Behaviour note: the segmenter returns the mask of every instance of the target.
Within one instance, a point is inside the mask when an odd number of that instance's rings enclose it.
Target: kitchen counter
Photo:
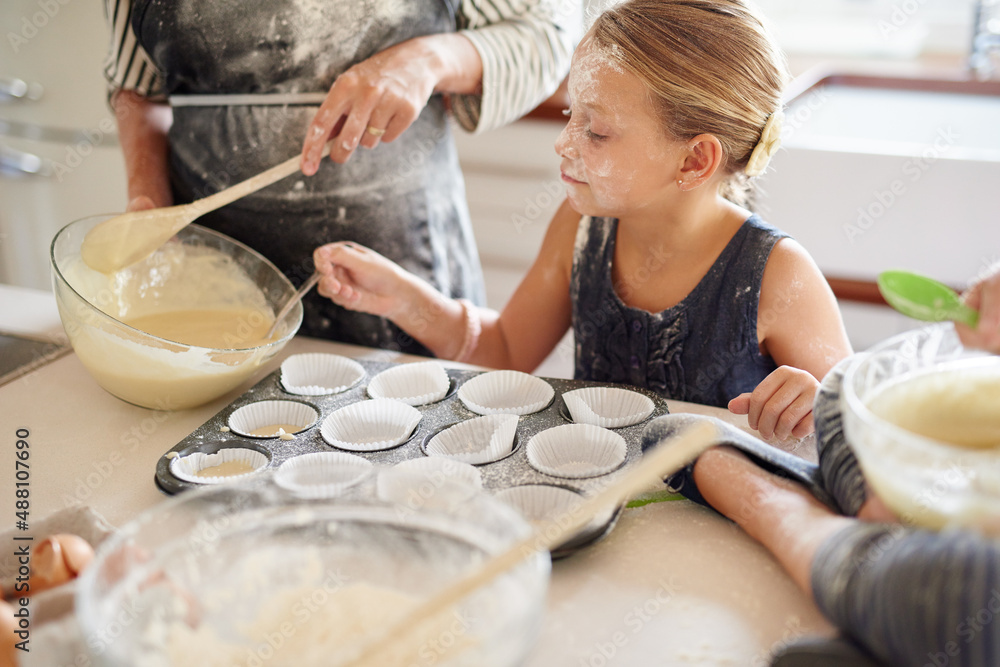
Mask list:
[[[832,634],[833,629],[766,551],[720,515],[682,499],[626,510],[612,533],[600,543],[554,564],[546,619],[527,667],[601,667],[605,665],[724,666],[767,665],[771,651],[803,634]],[[27,429],[30,446],[30,523],[70,505],[87,504],[117,527],[167,498],[154,487],[154,468],[159,457],[293,353],[324,351],[369,360],[408,361],[403,355],[296,336],[267,368],[241,388],[201,408],[168,413],[131,406],[103,391],[71,353],[1,387],[3,459],[0,463],[0,531],[15,525],[14,445],[19,429]],[[57,336],[61,330],[51,294],[0,285],[0,330]],[[670,411],[713,414],[747,430],[746,420],[715,408],[670,401]]]

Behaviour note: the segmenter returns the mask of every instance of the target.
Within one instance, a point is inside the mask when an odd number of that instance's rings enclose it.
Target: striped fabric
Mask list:
[[[865,480],[853,451],[847,444],[843,430],[840,395],[845,372],[854,356],[843,360],[825,376],[815,400],[813,410],[820,469],[825,487],[836,500],[843,514],[855,517],[866,499]]]
[[[896,525],[857,522],[827,539],[818,550],[811,569],[811,586],[817,605],[829,619],[886,664],[901,667],[978,667],[1000,664],[1000,541],[967,531],[951,530],[938,533]],[[855,515],[865,500],[865,481],[856,458],[843,433],[839,400],[848,358],[826,375],[814,406],[820,467],[826,487],[848,515]]]
[[[104,66],[104,73],[112,90],[118,89],[131,90],[148,97],[163,97],[162,80],[157,69],[152,63],[146,52],[138,45],[130,24],[131,0],[105,0],[106,17],[111,27],[109,50]]]
[[[965,531],[928,532],[892,525],[857,522],[828,538],[816,553],[811,572],[811,585],[817,606],[830,620],[885,663],[897,667],[982,667],[1000,664],[1000,542]]]
[[[455,119],[468,131],[480,132],[502,126],[520,117],[553,93],[568,70],[571,55],[582,30],[582,13],[580,0],[462,0],[456,15],[456,27],[473,43],[483,62],[482,93],[477,95],[453,95],[451,100]],[[127,89],[152,98],[164,98],[163,78],[145,51],[137,43],[129,21],[132,0],[105,0],[106,15],[111,29],[111,40],[103,71],[111,89]]]

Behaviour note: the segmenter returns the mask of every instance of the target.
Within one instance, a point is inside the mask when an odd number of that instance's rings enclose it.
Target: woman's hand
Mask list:
[[[317,287],[320,294],[329,298],[336,304],[349,309],[392,319],[399,316],[409,302],[408,295],[412,276],[396,264],[373,250],[350,242],[339,242],[321,246],[314,251],[314,261],[316,268],[322,275]]]
[[[967,347],[972,347],[1000,354],[1000,265],[995,265],[991,273],[971,287],[964,295],[964,300],[967,305],[979,311],[979,321],[976,328],[972,329],[960,323],[955,324],[956,331],[963,344]]]
[[[769,375],[750,393],[745,393],[731,400],[728,407],[732,413],[747,415],[750,427],[758,431],[763,438],[769,439],[773,436],[782,441],[790,436],[801,439],[814,431],[812,411],[813,402],[820,385],[814,376],[806,371],[788,366],[781,366]]]
[[[139,195],[130,200],[126,208],[126,212],[132,212],[153,209],[158,207],[151,197],[144,195]]]
[[[393,46],[351,67],[337,78],[309,127],[303,144],[302,169],[307,176],[317,172],[325,142],[337,137],[329,155],[335,162],[345,163],[359,145],[370,149],[376,147],[380,141],[391,142],[403,133],[419,115],[434,92],[473,92],[482,78],[482,62],[472,43],[462,35],[447,33],[415,38]]]

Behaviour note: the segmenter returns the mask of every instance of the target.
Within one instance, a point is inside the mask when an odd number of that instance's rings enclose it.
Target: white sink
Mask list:
[[[903,268],[925,273],[961,289],[1000,257],[1000,82],[890,78],[830,74],[801,85],[788,104],[782,147],[762,181],[758,208],[765,219],[796,237],[808,249],[840,295],[878,302],[874,279],[881,270]],[[861,347],[916,323],[897,317],[881,329],[864,334]],[[849,290],[841,280],[860,281]]]

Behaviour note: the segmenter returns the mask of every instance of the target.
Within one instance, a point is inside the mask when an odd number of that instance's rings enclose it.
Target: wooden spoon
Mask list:
[[[275,318],[263,339],[268,341],[273,336],[279,324],[290,311],[295,304],[302,299],[307,292],[318,283],[322,276],[319,271],[315,271],[310,277],[283,306],[276,315]]]
[[[182,205],[124,213],[100,223],[87,233],[81,245],[81,257],[86,264],[93,269],[108,275],[147,257],[187,225],[204,214],[217,209],[280,180],[299,170],[301,156],[296,156],[263,172],[210,196]],[[329,154],[332,142],[328,142],[323,151],[322,158]]]
[[[620,504],[679,469],[718,442],[719,431],[707,423],[693,426],[646,452],[638,464],[596,495],[586,500],[560,521],[538,529],[530,536],[512,546],[506,551],[492,558],[473,571],[414,608],[402,618],[364,639],[363,643],[353,654],[336,661],[337,667],[352,667],[378,664],[377,657],[403,639],[424,620],[438,614],[528,557],[542,550],[550,550],[567,540],[607,507]]]

